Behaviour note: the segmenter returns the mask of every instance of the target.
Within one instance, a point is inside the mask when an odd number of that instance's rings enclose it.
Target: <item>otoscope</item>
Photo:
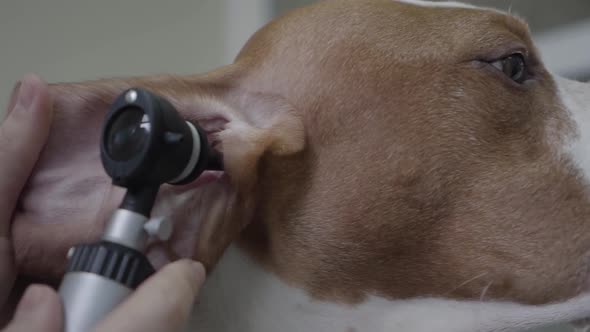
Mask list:
[[[168,219],[149,219],[160,186],[165,183],[176,185],[186,184],[196,179],[205,170],[222,170],[222,159],[220,154],[208,145],[206,133],[197,125],[183,120],[171,103],[162,97],[141,88],[132,88],[124,92],[116,98],[107,115],[102,130],[100,144],[101,158],[105,171],[112,179],[113,184],[127,190],[120,206],[113,214],[100,241],[76,246],[69,250],[66,273],[58,290],[64,306],[64,332],[88,332],[113,309],[126,298],[145,280],[154,273],[154,268],[143,253],[150,238],[156,238],[163,241],[168,240],[172,232],[172,225]]]

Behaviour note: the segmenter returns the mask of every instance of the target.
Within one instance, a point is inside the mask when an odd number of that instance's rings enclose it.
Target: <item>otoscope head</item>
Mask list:
[[[205,133],[199,126],[183,120],[169,101],[155,94],[140,88],[132,88],[122,93],[114,102],[103,127],[101,143],[101,158],[105,169],[115,185],[127,188],[142,187],[147,185],[158,186],[164,183],[185,184],[194,180],[211,164],[216,168],[220,168],[219,154],[209,147]]]
[[[167,183],[177,185],[186,184],[196,179],[206,170],[223,170],[222,156],[209,146],[205,131],[197,125],[183,120],[172,104],[164,98],[142,88],[133,88],[125,91],[115,99],[105,121],[100,142],[101,158],[105,171],[113,180],[113,184],[128,189],[121,208],[149,216],[160,185]]]

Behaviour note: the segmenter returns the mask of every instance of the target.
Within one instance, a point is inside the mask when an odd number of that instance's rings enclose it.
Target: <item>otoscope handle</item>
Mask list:
[[[98,243],[83,245],[75,247],[69,261],[67,272],[58,290],[64,306],[64,332],[82,332],[89,331],[121,302],[132,293],[134,289],[152,274],[154,273],[154,269],[145,256],[141,252],[119,244],[106,241],[102,241]]]

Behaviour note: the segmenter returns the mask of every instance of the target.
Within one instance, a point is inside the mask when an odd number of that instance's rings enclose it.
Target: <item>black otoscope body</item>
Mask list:
[[[150,236],[166,241],[172,233],[172,226],[167,219],[150,219],[151,211],[160,186],[165,183],[176,184],[185,184],[195,180],[205,169],[222,170],[222,160],[219,154],[209,147],[205,133],[201,128],[183,120],[170,103],[163,98],[143,89],[135,88],[126,91],[115,100],[104,124],[100,143],[102,163],[107,173],[113,180],[113,184],[127,189],[123,202],[113,214],[100,242],[73,247],[68,254],[68,267],[59,289],[64,306],[65,319],[64,332],[88,332],[115,307],[131,294],[136,287],[154,273],[154,269],[143,252]]]

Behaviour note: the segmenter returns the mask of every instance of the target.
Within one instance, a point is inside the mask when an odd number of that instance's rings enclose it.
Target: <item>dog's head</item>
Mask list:
[[[237,61],[250,63],[249,87],[284,95],[302,115],[306,136],[306,149],[296,157],[262,159],[261,183],[264,193],[258,216],[246,232],[254,239],[246,242],[254,246],[265,240],[266,248],[254,248],[284,277],[303,285],[322,298],[346,295],[353,299],[371,292],[397,298],[431,295],[478,299],[485,288],[487,297],[538,303],[565,299],[590,289],[590,215],[587,152],[584,117],[589,119],[590,87],[560,82],[545,69],[523,20],[496,11],[467,8],[437,8],[387,1],[328,1],[294,13],[264,28],[247,44]]]
[[[251,38],[232,65],[204,76],[92,82],[81,86],[55,86],[58,108],[71,108],[71,91],[76,90],[85,104],[107,99],[131,85],[142,85],[166,95],[191,119],[208,127],[227,163],[226,178],[186,191],[182,207],[176,207],[175,217],[187,225],[192,223],[197,205],[203,211],[196,230],[175,234],[178,241],[170,250],[191,249],[192,255],[213,265],[227,244],[239,234],[239,244],[270,270],[318,298],[356,303],[369,294],[390,298],[437,297],[464,299],[493,299],[535,304],[566,300],[590,291],[590,169],[588,139],[590,127],[590,85],[559,80],[546,69],[523,20],[497,11],[442,4],[435,6],[418,1],[366,0],[324,1],[296,11],[269,24]]]

